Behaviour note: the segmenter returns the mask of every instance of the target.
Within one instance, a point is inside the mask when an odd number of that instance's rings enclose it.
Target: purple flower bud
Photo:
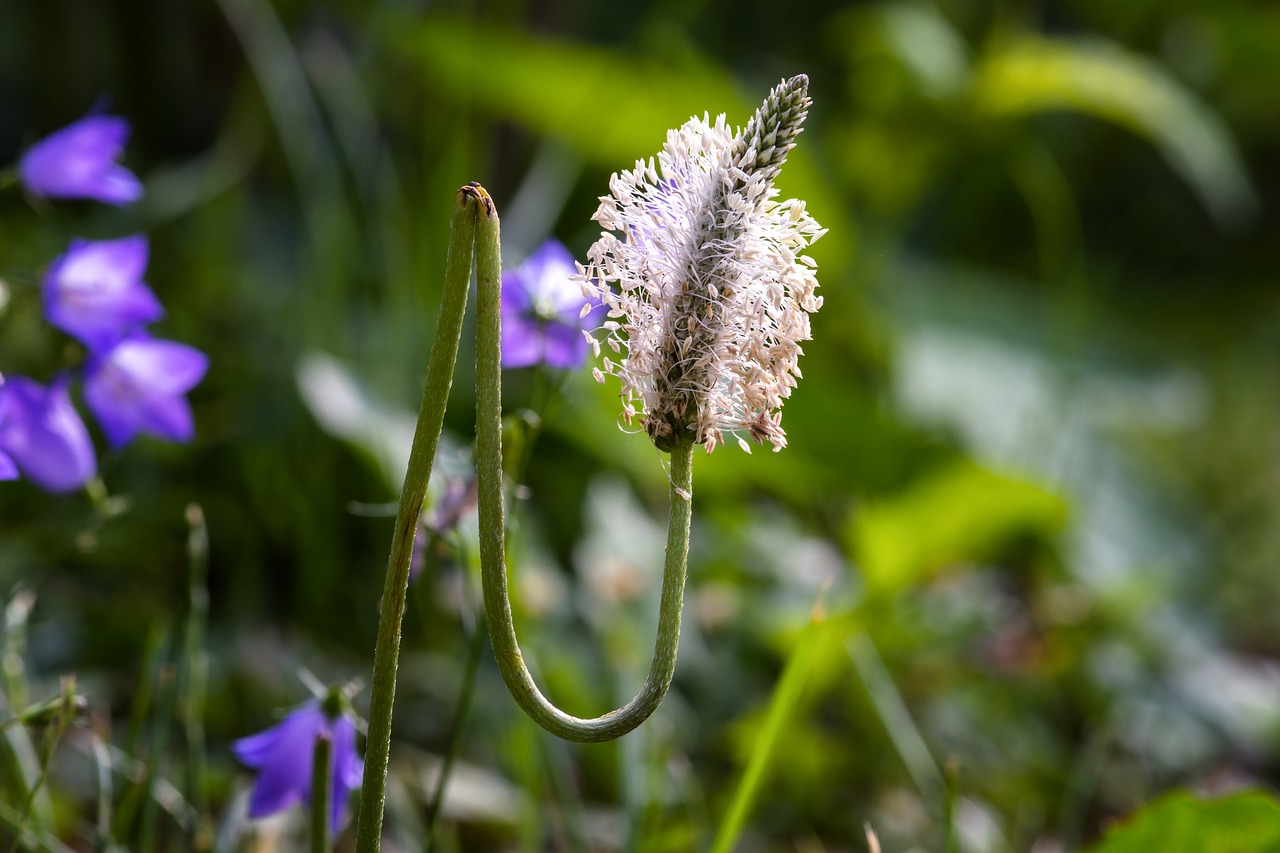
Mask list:
[[[163,307],[142,279],[148,258],[148,241],[143,234],[120,239],[107,241],[73,240],[67,251],[53,262],[44,278],[45,315],[51,324],[74,336],[95,352],[104,351],[143,325],[163,316]]]
[[[91,440],[85,425],[70,401],[65,379],[56,381],[48,388],[28,379],[19,377],[11,379],[0,391],[0,457],[0,469],[5,469],[5,461],[16,465],[22,474],[49,492],[67,492],[83,486],[96,472],[96,461]]]
[[[85,380],[85,400],[102,426],[110,444],[115,448],[126,445],[138,432],[177,442],[188,442],[194,435],[193,415],[184,395],[202,379],[208,367],[208,358],[197,349],[180,343],[154,339],[139,333],[90,359]]]
[[[131,202],[142,196],[143,186],[131,172],[116,162],[130,133],[129,124],[125,119],[113,116],[90,115],[40,140],[26,152],[19,164],[20,177],[27,190],[33,194],[51,198],[88,198],[117,206]]]
[[[320,733],[327,732],[333,743],[331,827],[335,833],[342,824],[350,791],[360,784],[363,764],[356,752],[356,729],[352,718],[340,711],[328,712],[318,699],[313,699],[291,711],[280,723],[260,733],[236,741],[232,747],[236,757],[247,766],[259,771],[249,802],[249,817],[254,818],[268,816],[299,802],[309,805],[314,743]]]
[[[601,306],[594,306],[584,317],[583,310],[589,301],[583,296],[581,283],[570,278],[578,273],[573,257],[564,246],[554,239],[548,239],[522,265],[503,275],[501,309],[502,335],[501,344],[503,365],[510,368],[530,366],[541,363],[554,368],[575,368],[584,363],[589,348],[582,331],[593,327]]]

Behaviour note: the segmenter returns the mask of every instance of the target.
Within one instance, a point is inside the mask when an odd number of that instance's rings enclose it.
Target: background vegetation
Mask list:
[[[441,822],[441,850],[697,850],[733,840],[742,851],[866,850],[865,823],[886,850],[1072,850],[1095,843],[1114,821],[1175,790],[1214,794],[1280,785],[1280,198],[1280,14],[1266,4],[1110,2],[538,2],[48,0],[0,5],[0,164],[97,105],[135,124],[125,161],[146,181],[146,199],[124,211],[33,203],[12,192],[0,200],[0,371],[48,377],[78,356],[41,322],[37,271],[76,237],[151,236],[149,282],[167,306],[166,332],[209,353],[212,369],[193,394],[199,435],[190,447],[143,441],[101,462],[111,500],[47,496],[26,482],[0,486],[0,593],[8,603],[3,654],[9,712],[56,693],[59,676],[74,672],[89,714],[63,738],[35,823],[74,849],[265,846],[302,836],[299,815],[248,828],[243,805],[251,779],[228,747],[307,695],[299,667],[326,681],[367,680],[394,502],[432,334],[453,190],[478,179],[498,201],[508,265],[554,235],[581,258],[599,231],[589,218],[612,172],[657,151],[667,129],[706,111],[740,124],[779,77],[808,73],[815,107],[780,184],[831,231],[815,248],[825,298],[784,423],[791,442],[785,452],[699,456],[686,634],[673,693],[653,720],[617,745],[573,747],[541,735],[508,698],[486,649]],[[578,714],[602,713],[633,692],[653,642],[665,475],[648,442],[618,430],[616,392],[583,370],[567,377],[511,370],[505,392],[512,441],[536,439],[518,493],[511,554],[525,648],[552,696]],[[401,669],[388,832],[395,849],[419,849],[434,775],[450,735],[476,612],[469,526],[414,584]],[[1279,808],[1261,792],[1201,808],[1186,794],[1163,802],[1145,830],[1168,829],[1174,813],[1229,830],[1240,850],[1271,849]],[[465,476],[473,407],[465,333],[444,470]],[[0,799],[12,805],[46,732],[8,727]],[[208,523],[206,634],[199,558],[187,558],[192,503]],[[94,767],[115,781],[101,804]]]

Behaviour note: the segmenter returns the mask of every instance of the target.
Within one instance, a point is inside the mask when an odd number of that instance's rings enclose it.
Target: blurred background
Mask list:
[[[824,299],[785,418],[786,451],[699,455],[686,624],[674,689],[654,719],[618,744],[572,747],[543,734],[516,709],[485,647],[437,835],[440,850],[699,850],[738,819],[737,850],[865,851],[868,823],[886,850],[1069,851],[1093,844],[1112,822],[1175,788],[1211,794],[1280,783],[1280,68],[1280,12],[1266,3],[1060,2],[714,2],[154,0],[47,0],[0,4],[0,164],[96,107],[133,122],[124,162],[146,182],[146,198],[129,208],[33,203],[12,190],[0,200],[0,371],[48,379],[80,354],[40,319],[39,272],[71,239],[150,235],[149,283],[167,307],[162,333],[208,352],[212,368],[193,394],[198,438],[188,447],[141,440],[99,462],[110,499],[48,496],[27,482],[0,485],[0,596],[10,603],[5,667],[23,667],[33,699],[55,694],[59,676],[74,671],[91,715],[59,752],[49,824],[72,849],[92,849],[96,791],[85,767],[91,743],[112,743],[124,803],[135,758],[166,779],[200,767],[203,810],[169,802],[153,820],[161,849],[271,849],[301,835],[299,814],[249,829],[243,805],[252,779],[228,748],[307,696],[300,668],[324,682],[368,679],[392,518],[433,331],[453,191],[477,179],[498,203],[508,266],[554,235],[581,260],[600,231],[590,218],[611,174],[657,152],[667,129],[705,111],[741,125],[779,78],[807,72],[814,108],[779,184],[831,231],[814,247]],[[517,464],[510,556],[522,644],[551,697],[584,717],[615,708],[640,684],[652,645],[667,500],[662,460],[643,437],[620,431],[617,389],[583,370],[508,370],[504,397]],[[387,833],[395,849],[422,849],[433,782],[450,739],[475,623],[474,517],[433,549],[412,590],[400,673]],[[195,744],[165,688],[201,599],[186,554],[190,503],[208,522],[208,683]],[[446,423],[442,479],[467,476],[474,401],[469,319]]]

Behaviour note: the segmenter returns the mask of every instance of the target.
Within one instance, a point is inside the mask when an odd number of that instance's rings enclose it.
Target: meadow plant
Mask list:
[[[426,851],[435,845],[435,820],[464,788],[483,807],[454,815],[454,846],[527,849],[862,848],[856,829],[864,815],[886,831],[887,849],[1076,849],[1088,835],[1116,826],[1096,851],[1280,849],[1280,812],[1273,790],[1206,800],[1178,793],[1128,822],[1114,818],[1157,790],[1275,786],[1274,550],[1267,449],[1235,434],[1267,435],[1267,282],[1244,282],[1209,320],[1240,316],[1230,335],[1200,328],[1202,282],[1256,274],[1267,232],[1228,124],[1177,81],[1233,93],[1228,123],[1249,134],[1242,154],[1266,150],[1266,123],[1248,97],[1269,46],[1249,16],[1148,15],[1141,33],[1167,34],[1172,75],[1158,62],[1086,34],[1098,16],[1078,8],[1061,34],[1001,15],[992,34],[910,1],[839,10],[814,22],[842,38],[829,60],[852,84],[831,111],[824,182],[808,180],[810,201],[842,236],[831,269],[871,286],[842,294],[838,342],[812,355],[856,372],[804,414],[810,430],[854,431],[793,462],[775,483],[706,461],[700,561],[707,570],[691,600],[684,704],[615,748],[575,750],[491,708],[476,743],[485,768],[451,781],[489,637],[505,684],[528,718],[560,739],[609,742],[641,726],[665,700],[676,668],[693,512],[696,447],[783,450],[784,410],[821,301],[811,247],[826,230],[775,186],[811,105],[805,76],[784,79],[741,129],[720,116],[689,119],[651,157],[615,172],[592,217],[602,231],[579,260],[555,239],[503,271],[494,199],[478,183],[455,196],[442,303],[381,595],[366,750],[351,688],[314,686],[277,724],[232,742],[226,699],[294,642],[208,632],[208,534],[199,505],[190,504],[186,603],[131,594],[167,568],[164,546],[145,534],[97,536],[123,498],[107,501],[98,448],[117,454],[138,436],[190,442],[197,430],[188,396],[210,369],[200,349],[163,338],[165,308],[147,281],[149,238],[93,209],[93,232],[113,239],[71,239],[53,220],[93,204],[124,206],[143,198],[144,184],[124,164],[131,123],[96,111],[30,145],[1,176],[61,236],[33,267],[0,267],[0,480],[86,493],[90,518],[41,500],[0,538],[0,570],[23,579],[0,606],[0,850],[280,849],[308,810],[311,850],[329,851],[361,786],[356,850],[380,847],[406,589],[452,549],[462,555],[477,513],[484,630],[463,568],[420,589],[432,644],[406,670],[421,678],[414,735],[441,742],[437,699],[461,671],[446,747],[404,757],[397,849],[417,842],[422,805]],[[419,27],[372,3],[370,33],[316,21],[300,5],[219,0],[252,78],[227,89],[226,62],[170,61],[184,40],[124,59],[175,70],[173,84],[147,89],[198,102],[187,84],[209,65],[218,141],[181,168],[171,168],[137,222],[171,222],[205,199],[224,201],[193,223],[193,308],[214,281],[248,285],[220,294],[217,321],[259,313],[274,327],[226,322],[227,343],[244,350],[226,386],[247,379],[261,390],[221,408],[221,449],[189,483],[142,478],[161,514],[193,488],[230,522],[216,593],[235,621],[282,593],[302,593],[273,618],[345,644],[346,544],[325,486],[364,488],[360,458],[293,433],[276,447],[256,427],[294,428],[276,381],[296,338],[335,340],[394,386],[418,336],[413,274],[432,244],[420,240],[418,201],[460,164],[486,155],[474,141],[478,118],[546,138],[513,199],[511,245],[550,228],[581,170],[634,148],[652,109],[724,88],[723,46],[796,50],[768,17],[705,46],[665,4],[641,4],[642,33],[687,29],[683,59],[668,69],[634,55],[634,47],[556,41],[518,28],[427,15]],[[652,451],[671,491],[655,650],[639,693],[603,717],[571,716],[542,695],[516,639],[504,527],[532,493],[523,479],[548,408],[571,372],[593,359],[641,461]],[[632,625],[650,574],[636,550],[657,529],[626,486],[629,516],[585,490],[591,539],[618,551],[583,555],[566,461],[593,457],[595,438],[573,423],[530,483],[564,505],[546,506],[546,524],[512,525],[561,554],[572,553],[583,595],[522,596],[525,612],[562,640],[594,630],[603,653],[584,666],[618,666],[615,678],[587,679],[571,654],[553,686],[581,699],[631,688],[639,664]],[[448,477],[426,501],[474,270],[478,284],[475,476]],[[100,665],[150,622],[128,716],[91,706],[67,675],[57,696],[39,679],[75,647],[95,693],[107,685]],[[329,396],[350,417],[320,425],[372,455],[398,463],[401,420],[373,391]],[[1122,133],[1121,161],[1089,138],[1089,115],[1151,142],[1205,204],[1209,220],[1163,204],[1158,171],[1140,165]],[[211,110],[176,110],[162,101],[167,134],[187,149],[210,129]],[[282,222],[272,171],[289,168],[305,223]],[[466,664],[438,653],[459,605]],[[1142,480],[1149,460],[1180,484],[1173,501]],[[37,589],[49,613],[29,647],[36,679],[23,670]],[[256,287],[297,262],[306,288]],[[503,416],[503,369],[528,403]],[[1122,300],[1099,288],[1098,269],[1121,269]],[[225,251],[253,226],[247,266]],[[891,370],[876,326],[896,323]],[[298,52],[284,35],[300,14],[308,37]],[[755,803],[769,796],[769,817],[745,837]],[[40,13],[11,22],[62,37]],[[1206,574],[1202,565],[1220,549],[1228,572]],[[797,602],[817,601],[798,635]],[[436,119],[410,134],[419,104]]]
[[[202,379],[208,364],[204,354],[192,347],[171,341],[153,339],[140,332],[114,345],[104,353],[92,355],[86,370],[84,399],[95,414],[113,448],[122,447],[140,433],[171,441],[186,442],[194,436],[193,415],[184,395]]]
[[[594,218],[606,229],[582,265],[554,239],[543,243],[521,266],[502,274],[498,215],[489,194],[476,183],[462,188],[455,198],[443,301],[389,559],[375,659],[365,762],[356,753],[357,725],[348,690],[336,687],[290,711],[277,725],[234,742],[233,754],[257,775],[248,803],[249,818],[265,817],[302,802],[312,813],[312,850],[328,849],[329,835],[341,827],[351,790],[363,784],[356,849],[378,850],[385,800],[392,708],[406,591],[431,539],[447,535],[478,505],[484,610],[498,666],[516,702],[540,726],[569,741],[612,740],[636,728],[656,710],[672,682],[680,633],[692,506],[692,453],[698,444],[710,451],[731,436],[749,450],[748,440],[786,446],[779,412],[799,376],[800,343],[809,338],[809,315],[821,306],[811,260],[803,253],[823,232],[799,200],[778,201],[774,181],[799,133],[808,107],[807,77],[782,81],[741,131],[703,116],[672,132],[658,157],[614,176]],[[657,639],[649,674],[637,695],[618,710],[590,720],[566,714],[543,696],[524,663],[514,631],[506,580],[501,371],[505,368],[573,369],[608,349],[594,377],[620,379],[624,421],[641,424],[658,450],[669,455],[670,511]],[[83,363],[46,386],[21,376],[0,385],[0,479],[24,475],[49,491],[72,491],[97,476],[93,439],[72,402],[69,384],[82,379],[84,400],[114,450],[143,434],[173,441],[190,441],[195,427],[186,395],[206,373],[209,359],[194,347],[153,337],[148,329],[165,315],[162,304],[144,280],[149,250],[145,234],[110,240],[74,240],[42,276],[44,317],[83,346]],[[129,128],[122,118],[92,115],[32,146],[17,168],[18,179],[31,196],[126,203],[141,197],[141,183],[118,162]],[[451,482],[431,512],[422,511],[456,359],[473,259],[477,278],[477,479]],[[474,681],[476,640],[458,716],[465,715]]]
[[[315,805],[312,788],[314,747],[318,737],[327,736],[331,755],[329,763],[329,802],[322,805],[329,815],[328,831],[336,833],[344,821],[349,793],[359,784],[363,767],[356,750],[356,723],[350,705],[349,689],[338,687],[330,689],[324,697],[313,698],[293,709],[278,724],[259,733],[236,741],[232,747],[236,757],[247,766],[257,770],[257,777],[249,799],[248,813],[251,818],[269,816],[300,802]]]
[[[130,125],[121,117],[91,114],[39,141],[26,152],[19,164],[20,179],[28,192],[37,196],[60,199],[89,199],[119,206],[135,201],[143,195],[143,186],[130,170],[116,163],[130,134]]]
[[[583,293],[571,299],[561,284],[564,253],[545,245],[514,277],[501,275],[499,221],[492,199],[478,183],[464,186],[455,197],[443,300],[389,560],[375,660],[357,851],[372,853],[380,844],[401,626],[419,516],[437,445],[458,346],[474,251],[477,285],[477,443],[481,568],[486,619],[498,666],[516,702],[540,727],[571,741],[596,742],[617,738],[641,724],[656,710],[672,682],[679,639],[691,515],[693,447],[700,444],[712,451],[728,434],[785,447],[779,412],[799,376],[800,342],[809,338],[808,315],[821,306],[811,260],[802,253],[823,232],[798,200],[779,202],[773,183],[799,133],[809,105],[806,76],[800,75],[777,85],[743,130],[731,130],[724,120],[695,119],[670,134],[658,158],[613,176],[595,219],[610,230],[590,249],[588,266],[574,265]],[[620,709],[590,720],[566,714],[543,696],[524,663],[512,623],[505,559],[501,367],[538,363],[565,367],[577,350],[568,346],[566,332],[574,331],[584,347],[602,351],[592,329],[577,329],[567,310],[576,304],[580,323],[607,306],[605,343],[614,355],[594,375],[619,377],[626,420],[641,421],[657,449],[669,454],[670,513],[657,639],[649,674],[638,694]]]
[[[147,328],[165,315],[162,304],[143,280],[150,252],[146,235],[136,234],[117,239],[94,241],[74,239],[40,276],[31,272],[29,279],[37,282],[45,322],[76,340],[70,364],[62,366],[48,385],[20,375],[0,376],[0,480],[26,479],[47,492],[64,493],[84,488],[97,507],[95,524],[118,510],[100,481],[93,437],[73,402],[73,385],[83,382],[83,397],[113,449],[120,449],[140,433],[183,443],[194,437],[194,419],[185,394],[203,379],[209,359],[193,346],[151,338]],[[14,168],[0,174],[0,187],[20,185],[32,199],[83,199],[119,206],[140,199],[144,188],[134,174],[117,162],[129,133],[129,123],[120,117],[91,115],[33,144]],[[24,803],[20,812],[0,811],[13,835],[13,849],[61,849],[41,826],[51,821],[50,797],[44,789],[56,748],[71,719],[87,702],[74,692],[74,679],[65,679],[62,701],[28,706],[19,664],[27,611],[34,596],[19,590],[3,613],[5,678],[1,698],[14,714],[0,725],[47,726],[41,757],[35,759],[25,728],[5,733],[13,756],[32,756],[17,776]],[[103,799],[95,832],[106,850],[114,833],[140,825],[141,850],[154,849],[157,803],[150,787],[163,763],[163,736],[156,735],[153,755],[114,817],[108,812],[111,761],[105,743],[92,738]],[[187,655],[181,669],[187,707],[191,778],[199,778],[203,744],[195,697],[199,694],[197,669],[204,584],[193,581]],[[190,841],[204,805],[201,780],[189,786],[195,818],[188,822]],[[194,540],[204,541],[202,516],[197,506],[187,509]],[[203,565],[203,546],[192,546],[193,565]],[[133,756],[136,743],[129,737],[124,752]],[[36,713],[42,706],[58,712],[52,717]]]
[[[103,352],[133,330],[160,319],[164,313],[162,305],[143,279],[149,256],[149,245],[145,235],[134,235],[120,239],[103,241],[73,240],[66,252],[51,263],[44,277],[43,292],[46,318],[50,324],[76,338],[92,351]]]
[[[0,390],[0,449],[28,479],[49,492],[68,492],[80,487],[96,474],[96,459],[91,438],[85,425],[72,403],[68,389],[68,379],[64,376],[47,386],[23,377],[12,377]]]
[[[98,471],[91,435],[72,402],[68,387],[76,375],[83,375],[85,400],[114,450],[123,447],[140,433],[171,441],[188,442],[194,436],[194,421],[185,394],[201,381],[209,365],[206,355],[189,345],[150,338],[145,327],[163,318],[164,308],[143,279],[150,251],[146,235],[100,241],[72,240],[67,250],[50,264],[41,281],[46,322],[81,342],[87,356],[79,372],[63,372],[48,386],[23,377],[0,378],[0,479],[15,479],[21,474],[48,492],[68,492],[89,484]],[[33,144],[16,167],[21,184],[31,195],[61,199],[89,199],[119,205],[139,199],[143,186],[133,174],[117,162],[129,133],[129,123],[120,117],[91,115]]]

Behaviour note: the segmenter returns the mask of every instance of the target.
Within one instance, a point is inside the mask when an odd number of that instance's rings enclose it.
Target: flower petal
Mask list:
[[[130,132],[128,122],[121,117],[90,115],[40,140],[26,152],[19,164],[20,178],[30,193],[51,198],[87,198],[118,205],[134,201],[142,195],[142,185],[132,173],[115,163]]]
[[[17,466],[8,455],[0,450],[0,481],[13,480],[19,478],[19,472]]]
[[[526,313],[532,310],[532,302],[529,292],[529,280],[522,266],[515,269],[503,272],[500,304],[503,313]]]
[[[163,308],[152,292],[141,280],[148,258],[148,244],[144,234],[114,240],[93,242],[74,239],[68,250],[51,265],[44,279],[45,314],[51,324],[78,338],[94,351],[105,350],[142,325],[159,319],[163,314]]]
[[[513,313],[502,316],[501,357],[503,367],[512,368],[532,366],[541,361],[544,348],[543,340],[542,325],[538,320],[519,313]]]
[[[542,361],[549,367],[564,369],[576,368],[583,364],[589,350],[589,345],[578,328],[555,322],[548,322],[543,329],[544,352]]]
[[[259,771],[249,802],[249,816],[256,818],[275,813],[306,797],[309,791],[314,739],[317,733],[325,728],[327,722],[318,700],[311,700],[288,714],[283,721],[259,734],[235,742],[232,749],[241,761]]]
[[[113,448],[123,446],[139,432],[172,441],[188,442],[195,432],[190,406],[182,395],[201,380],[208,366],[207,356],[194,348],[178,343],[136,336],[119,343],[91,363],[85,382],[85,400],[103,427]]]
[[[65,381],[56,382],[47,388],[31,380],[19,377],[10,380],[5,386],[7,402],[5,417],[0,424],[0,449],[16,464],[23,475],[50,492],[68,492],[83,486],[96,472],[96,461],[91,439],[81,418],[72,405]]]
[[[584,360],[588,346],[580,336],[585,323],[598,323],[603,313],[603,305],[589,302],[577,277],[577,267],[570,252],[556,240],[548,239],[515,270],[504,275],[502,299],[503,325],[503,364],[508,367],[522,367],[542,363],[561,369],[579,367]],[[593,307],[584,315],[584,308],[587,304]]]
[[[571,278],[577,272],[573,256],[563,244],[553,239],[548,239],[541,244],[522,266],[527,280],[527,289],[533,302],[547,304],[562,320],[576,320],[584,301],[580,284]]]
[[[330,728],[332,740],[332,778],[331,829],[336,834],[342,823],[351,791],[360,785],[363,769],[363,764],[355,750],[356,734],[354,723],[345,715],[331,721]]]
[[[208,368],[208,357],[196,348],[181,343],[138,336],[123,342],[113,349],[112,362],[135,382],[159,394],[183,394],[199,383]]]

